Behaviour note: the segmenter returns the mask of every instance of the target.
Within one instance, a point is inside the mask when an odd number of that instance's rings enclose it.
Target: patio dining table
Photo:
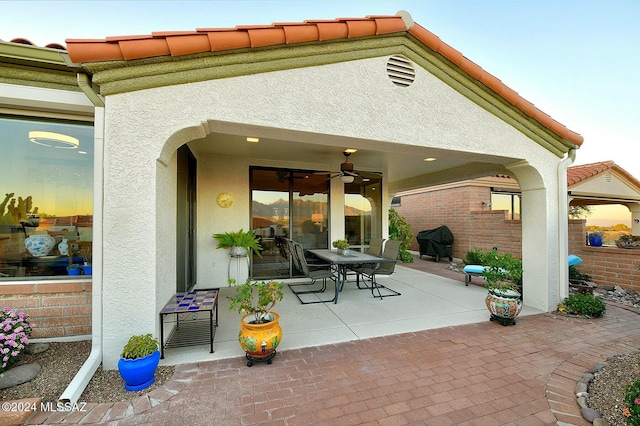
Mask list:
[[[361,252],[350,249],[349,254],[340,254],[337,250],[323,249],[312,249],[307,251],[322,260],[336,267],[337,273],[334,299],[327,301],[337,303],[338,301],[338,296],[346,279],[347,267],[355,265],[361,267],[368,265],[374,265],[382,263],[391,263],[396,261],[394,260]]]

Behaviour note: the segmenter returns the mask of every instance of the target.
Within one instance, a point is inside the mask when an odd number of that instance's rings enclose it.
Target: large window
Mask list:
[[[19,118],[0,115],[0,279],[7,280],[66,275],[70,264],[82,265],[91,261],[92,222],[93,212],[93,126],[86,123]]]

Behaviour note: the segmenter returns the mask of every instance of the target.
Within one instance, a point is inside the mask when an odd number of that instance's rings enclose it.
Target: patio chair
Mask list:
[[[377,237],[373,237],[375,238],[371,238],[369,246],[367,250],[366,249],[366,253],[377,256],[380,256],[382,252],[384,239]]]
[[[336,283],[336,278],[330,264],[310,264],[307,260],[305,255],[303,246],[295,241],[289,240],[292,248],[291,252],[294,263],[306,277],[310,279],[312,283],[293,283],[287,284],[302,304],[308,304],[328,302],[334,300],[323,300],[317,299],[309,301],[305,301],[299,296],[303,294],[314,294],[323,293],[327,287],[327,279],[331,279]],[[322,287],[308,290],[301,290],[298,288],[302,286],[306,287],[313,286],[318,280],[322,280]]]
[[[394,273],[400,248],[402,241],[388,240],[384,245],[384,249],[381,257],[393,260],[393,262],[389,262],[365,265],[361,268],[357,269],[356,284],[359,289],[370,289],[374,297],[381,297],[379,298],[402,295],[401,293],[378,283],[376,279],[376,275],[390,275]],[[382,294],[380,289],[385,289],[390,294]],[[362,276],[363,287],[360,286],[360,277]],[[368,286],[366,282],[367,278],[370,283]],[[373,293],[377,291],[377,296]]]

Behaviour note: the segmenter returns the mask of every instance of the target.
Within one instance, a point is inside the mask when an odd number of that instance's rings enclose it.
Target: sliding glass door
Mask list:
[[[381,233],[382,229],[381,182],[381,177],[379,174],[363,172],[358,172],[358,177],[351,183],[345,184],[345,235],[351,247],[358,248],[362,251],[368,246],[372,237],[382,237]]]
[[[283,238],[290,238],[302,244],[305,249],[328,248],[328,200],[329,186],[327,175],[318,175],[310,171],[256,167],[250,169],[251,204],[252,208],[251,219],[252,227],[261,240],[263,249],[261,258],[254,255],[251,276],[258,279],[275,278],[288,278],[299,274],[292,267],[287,252],[282,244]]]

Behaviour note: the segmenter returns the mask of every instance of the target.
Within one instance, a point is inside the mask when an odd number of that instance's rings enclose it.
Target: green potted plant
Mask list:
[[[259,238],[255,235],[255,231],[250,229],[250,230],[245,231],[241,229],[238,231],[213,234],[213,238],[217,240],[217,248],[227,248],[231,249],[230,254],[233,257],[245,257],[251,252],[261,257],[261,253],[262,247]]]
[[[332,247],[337,248],[339,253],[344,255],[348,255],[349,253],[349,245],[348,240],[344,239],[339,239],[332,242]]]
[[[255,253],[258,257],[262,257],[261,253],[262,247],[260,243],[260,239],[255,235],[255,231],[250,229],[246,231],[241,229],[238,231],[213,234],[213,237],[218,243],[216,248],[230,249],[229,253],[230,257],[228,272],[229,274],[228,279],[234,279],[238,282],[242,282],[249,277],[250,263],[250,259],[249,253]]]
[[[515,324],[515,319],[522,310],[522,297],[521,293],[522,279],[522,263],[521,259],[516,258],[510,253],[500,254],[494,250],[485,254],[482,276],[485,278],[488,292],[485,302],[491,314],[490,321],[497,320],[503,325]]]
[[[279,315],[271,310],[275,304],[283,299],[282,282],[268,281],[253,282],[248,278],[244,283],[236,286],[236,295],[231,300],[229,310],[235,310],[240,314],[244,314],[241,319],[241,328],[239,334],[239,343],[245,352],[248,366],[252,366],[254,361],[266,361],[269,365],[276,354],[276,349],[282,338],[282,330],[279,323]],[[229,278],[229,285],[236,285],[235,279]]]
[[[123,348],[120,359],[118,363],[118,369],[124,381],[124,386],[127,391],[140,391],[152,385],[155,380],[155,372],[159,363],[160,357],[159,344],[158,340],[149,333],[148,334],[131,336]]]

